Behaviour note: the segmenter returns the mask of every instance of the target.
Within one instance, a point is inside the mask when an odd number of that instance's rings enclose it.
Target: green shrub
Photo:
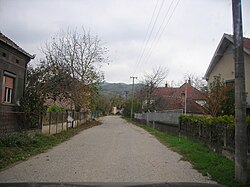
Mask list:
[[[5,147],[19,147],[27,145],[31,142],[31,137],[26,133],[14,133],[10,134],[2,135],[0,139],[0,146]]]
[[[51,105],[51,106],[47,108],[47,112],[63,112],[66,110],[62,107],[60,107],[54,104],[55,105]]]
[[[180,124],[197,124],[215,126],[213,125],[228,126],[234,126],[234,116],[230,115],[227,115],[215,117],[206,116],[188,115],[182,115],[178,118],[180,119]],[[250,117],[247,117],[247,124],[250,124]]]
[[[246,120],[248,125],[250,125],[250,116],[248,116]]]

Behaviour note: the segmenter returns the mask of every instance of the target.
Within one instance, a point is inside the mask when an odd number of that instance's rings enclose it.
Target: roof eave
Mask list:
[[[224,32],[222,39],[221,39],[219,44],[218,45],[210,63],[206,72],[203,78],[207,80],[208,80],[208,78],[212,70],[217,63],[221,58],[223,56],[220,52],[219,54],[219,50],[220,50],[222,45],[226,38],[227,39],[232,43],[233,43],[233,41],[230,35],[229,35],[225,33]]]
[[[5,41],[0,38],[1,41],[11,47],[15,49],[23,54],[31,59],[34,59],[36,55],[34,54],[32,55],[27,52],[21,48],[19,47],[15,47],[17,46],[12,45],[9,43]]]

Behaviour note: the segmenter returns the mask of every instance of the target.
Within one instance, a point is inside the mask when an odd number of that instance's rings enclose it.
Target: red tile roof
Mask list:
[[[243,43],[244,47],[250,50],[250,38],[246,38],[244,37]]]
[[[157,110],[166,110],[183,109],[184,111],[184,103],[185,89],[187,92],[187,113],[205,114],[206,112],[202,109],[204,108],[195,102],[201,100],[205,101],[205,95],[200,91],[195,88],[189,83],[186,83],[184,84],[178,88],[171,88],[167,87],[159,88],[156,89],[154,94],[156,107]]]
[[[173,96],[176,91],[178,88],[174,88],[164,87],[160,87],[158,88],[154,91],[154,95],[158,96],[165,95],[169,96]]]
[[[35,55],[32,55],[30,54],[20,47],[14,42],[9,38],[2,33],[0,31],[0,41],[4,42],[5,43],[14,48],[25,55],[32,59],[34,59]]]

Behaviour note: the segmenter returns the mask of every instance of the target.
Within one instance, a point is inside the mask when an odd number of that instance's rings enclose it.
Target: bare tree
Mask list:
[[[100,69],[103,64],[108,62],[108,58],[106,57],[107,51],[100,39],[96,36],[93,37],[90,33],[82,29],[82,33],[78,33],[77,30],[69,30],[66,32],[62,31],[54,36],[51,40],[46,43],[42,50],[45,56],[45,58],[41,64],[41,66],[45,71],[44,77],[58,77],[58,75],[65,75],[63,76],[59,76],[62,80],[53,88],[59,88],[59,92],[67,92],[69,97],[73,100],[74,104],[79,108],[90,105],[91,97],[96,90],[96,86],[104,79],[103,75],[100,70]],[[63,90],[60,86],[62,82],[62,83],[67,82],[68,90]]]
[[[100,39],[96,36],[92,37],[89,32],[87,32],[82,28],[82,33],[78,34],[76,30],[74,31],[69,30],[66,32],[62,31],[54,36],[51,41],[47,42],[42,50],[45,55],[47,64],[55,66],[63,67],[72,77],[84,82],[86,84],[95,83],[93,82],[99,81],[103,78],[98,68],[100,68],[103,63],[108,62],[108,60],[105,56],[108,50],[102,44]]]
[[[144,93],[144,97],[146,100],[146,110],[151,110],[153,109],[152,104],[152,100],[153,94],[155,90],[162,82],[166,78],[168,74],[168,70],[166,68],[162,67],[159,67],[152,70],[154,71],[150,74],[146,74],[143,78],[142,83],[144,84],[143,91],[140,93]]]
[[[189,81],[190,79],[192,86],[201,91],[205,91],[207,87],[206,79],[205,81],[202,77],[203,76],[201,76],[187,72],[187,74],[186,72],[183,78],[185,81],[185,83],[188,79]]]

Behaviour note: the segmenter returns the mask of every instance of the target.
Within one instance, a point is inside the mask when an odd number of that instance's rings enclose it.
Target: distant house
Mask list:
[[[191,81],[190,80],[186,83],[185,83],[181,86],[176,88],[170,87],[161,87],[156,89],[154,93],[154,99],[156,110],[168,110],[183,109],[184,112],[185,110],[185,102],[186,104],[186,113],[191,114],[207,114],[202,106],[206,103],[206,99],[203,93],[195,88],[191,85]],[[185,100],[185,96],[186,94],[186,98]]]
[[[222,37],[221,41],[219,43],[210,63],[205,75],[205,79],[207,80],[209,85],[212,81],[213,81],[214,77],[220,75],[222,79],[228,83],[234,83],[235,75],[234,55],[233,36],[228,34],[224,34]],[[244,51],[245,69],[245,80],[247,96],[247,113],[250,114],[250,95],[249,97],[250,89],[250,39],[245,37],[243,43],[244,47]]]
[[[13,110],[14,106],[18,104],[20,99],[23,95],[25,86],[27,63],[32,59],[34,59],[35,55],[31,55],[25,51],[10,39],[0,32],[0,112],[11,111]]]

